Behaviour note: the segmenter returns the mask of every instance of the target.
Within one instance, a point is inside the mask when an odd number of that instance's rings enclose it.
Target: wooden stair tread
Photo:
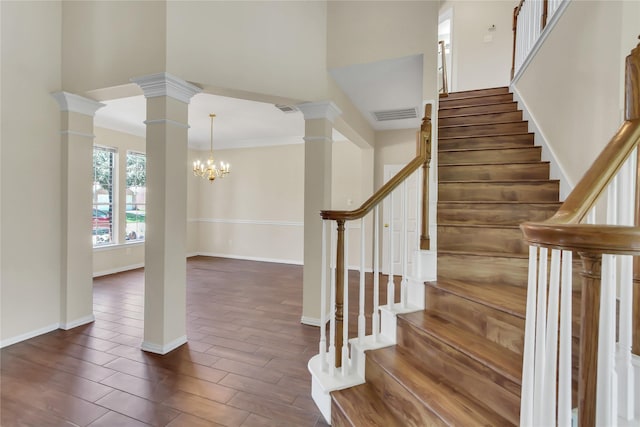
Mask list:
[[[468,148],[446,149],[439,149],[438,152],[453,153],[479,152],[513,150],[529,150],[537,146],[533,146],[531,147],[518,147],[496,148],[491,147],[487,148]]]
[[[562,202],[536,201],[522,202],[524,201],[484,201],[480,202],[476,201],[473,202],[457,200],[455,201],[438,201],[438,205],[442,204],[445,205],[474,205],[478,204],[489,205],[517,205],[526,204],[546,206],[556,206],[560,207],[562,204]]]
[[[504,162],[497,161],[493,162],[489,162],[467,163],[453,163],[439,164],[438,167],[466,167],[489,166],[498,166],[521,165],[531,165],[550,164],[550,161],[528,161],[508,162]]]
[[[418,401],[441,419],[445,425],[460,426],[505,426],[510,424],[507,420],[487,408],[476,400],[460,394],[447,383],[447,379],[442,376],[428,370],[428,363],[415,357],[407,350],[397,346],[393,346],[370,352],[367,355],[408,391]]]
[[[527,120],[510,120],[512,121],[507,121],[487,123],[478,123],[462,124],[446,125],[442,125],[438,126],[438,129],[441,130],[455,128],[463,128],[478,127],[490,125],[492,126],[501,125],[519,124]],[[521,131],[517,133],[522,133]]]
[[[332,402],[341,412],[342,416],[355,427],[363,426],[400,427],[403,425],[387,408],[383,400],[366,383],[358,386],[332,392],[331,394]]]
[[[515,179],[513,180],[463,180],[445,181],[444,183],[448,184],[459,183],[481,183],[486,185],[489,184],[516,184],[523,183],[521,184],[540,183],[559,183],[559,180],[555,180],[533,179]]]
[[[498,87],[487,88],[479,89],[474,89],[462,91],[450,92],[446,94],[439,94],[440,102],[453,99],[480,98],[499,94],[503,95],[510,94],[508,86],[500,86]]]
[[[504,136],[512,136],[523,135],[527,136],[533,134],[529,132],[518,132],[514,133],[505,133],[495,134],[476,136],[458,136],[438,137],[438,141],[447,140],[458,140],[462,139],[483,138],[488,138]],[[455,127],[457,126],[452,126]]]
[[[437,227],[443,227],[466,228],[484,228],[501,229],[518,230],[520,229],[519,225],[515,224],[494,224],[488,223],[480,224],[452,223],[442,222],[438,222]]]
[[[478,107],[478,108],[494,106],[499,105],[503,105],[510,104],[517,105],[517,101],[499,101],[497,102],[490,102],[483,104],[475,104],[466,106],[464,105],[451,106],[443,105],[439,108],[439,111],[447,110],[451,110],[472,107]],[[450,117],[455,117],[453,116],[446,116],[447,118]]]
[[[527,289],[523,287],[510,286],[490,284],[468,284],[459,280],[444,278],[439,278],[434,282],[429,282],[429,285],[464,298],[479,302],[495,309],[524,319],[526,314],[526,297]]]
[[[405,320],[426,333],[435,337],[446,344],[467,355],[476,361],[492,369],[517,384],[521,384],[522,366],[522,357],[504,347],[476,334],[468,332],[449,321],[442,318],[435,313],[424,310],[400,316]]]

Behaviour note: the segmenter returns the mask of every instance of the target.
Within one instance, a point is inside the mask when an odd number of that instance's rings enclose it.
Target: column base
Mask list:
[[[185,334],[184,336],[178,338],[169,343],[164,345],[153,343],[146,341],[142,342],[141,349],[144,351],[157,354],[162,355],[166,354],[188,342],[187,337]]]

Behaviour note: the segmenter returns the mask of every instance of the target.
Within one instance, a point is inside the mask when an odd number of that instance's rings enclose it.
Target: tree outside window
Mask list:
[[[93,150],[93,202],[92,233],[93,245],[97,246],[114,243],[113,238],[113,208],[114,204],[113,193],[113,183],[115,163],[115,150],[96,146]]]
[[[126,158],[126,226],[125,240],[130,241],[143,240],[145,235],[146,211],[146,154],[128,151]]]

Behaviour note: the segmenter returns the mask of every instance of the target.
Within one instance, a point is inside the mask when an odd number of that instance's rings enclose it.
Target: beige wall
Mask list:
[[[57,103],[49,94],[61,88],[61,2],[14,2],[2,1],[1,6],[1,130],[2,152],[0,168],[1,197],[2,201],[0,218],[1,244],[0,291],[1,295],[0,324],[0,346],[58,327],[60,319],[61,253],[61,143],[60,128],[61,114]]]
[[[80,94],[90,90],[127,84],[133,77],[166,71],[166,9],[164,1],[63,1],[62,47],[63,87],[65,91]]]
[[[327,8],[327,69],[336,68],[356,64],[363,64],[388,59],[423,54],[424,66],[423,99],[433,99],[436,93],[437,45],[438,2],[434,1],[329,1]]]
[[[612,136],[622,120],[622,94],[623,58],[637,42],[637,24],[640,19],[639,2],[598,1],[572,1],[557,24],[515,86],[526,105],[529,112],[565,174],[571,188],[575,185]],[[631,25],[629,18],[622,18],[630,15],[636,17]],[[588,28],[590,31],[576,31],[576,28]]]
[[[513,9],[518,2],[514,0],[494,1],[476,1],[450,0],[444,2],[440,7],[440,11],[452,10],[451,45],[452,45],[451,74],[450,91],[459,91],[501,86],[507,86],[510,81],[511,60],[513,39],[512,34],[512,21]],[[494,32],[487,29],[492,25],[496,26]]]

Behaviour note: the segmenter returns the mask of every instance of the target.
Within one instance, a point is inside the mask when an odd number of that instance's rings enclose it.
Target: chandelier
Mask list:
[[[210,142],[210,152],[208,160],[205,163],[198,160],[193,163],[193,172],[195,176],[206,178],[212,183],[217,177],[223,178],[230,173],[230,164],[221,161],[219,166],[215,165],[213,154],[213,119],[217,116],[214,114],[210,114],[211,121]]]

